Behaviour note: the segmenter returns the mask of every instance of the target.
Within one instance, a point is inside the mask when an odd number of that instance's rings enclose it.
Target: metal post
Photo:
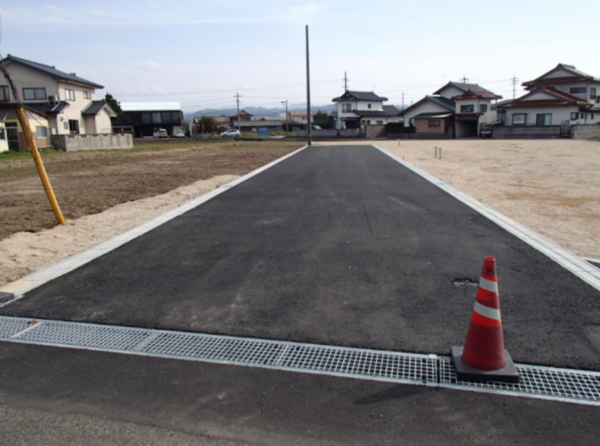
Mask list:
[[[442,157],[442,149],[443,148],[439,147],[439,158],[441,161]]]
[[[240,98],[239,92],[236,92],[237,110],[238,132],[239,131],[241,135],[241,131],[240,118],[239,101],[239,96]]]
[[[309,36],[308,25],[306,25],[306,63],[307,85],[307,143],[310,147],[312,144],[312,140],[311,142],[312,134],[311,114],[310,91],[310,81],[309,58]]]
[[[438,148],[436,145],[434,148],[435,155],[434,153],[434,158],[437,158],[438,154]]]

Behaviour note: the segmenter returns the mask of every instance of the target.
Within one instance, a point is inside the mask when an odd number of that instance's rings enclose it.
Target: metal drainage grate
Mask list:
[[[296,343],[224,336],[176,332],[69,322],[40,320],[29,324],[28,319],[0,317],[0,340],[64,347],[89,349],[103,351],[219,363],[260,367],[392,382],[429,385],[437,385],[437,356]]]
[[[0,340],[58,347],[77,348],[139,355],[266,368],[410,384],[415,384],[563,401],[600,406],[600,373],[523,365],[516,364],[521,374],[521,382],[517,384],[493,382],[484,383],[457,380],[450,358],[431,355],[404,353],[234,337],[70,322],[38,320],[0,316]]]
[[[520,383],[515,384],[496,382],[478,382],[457,380],[450,358],[441,356],[439,362],[440,377],[439,386],[443,387],[520,396],[527,396],[537,398],[575,402],[600,406],[600,373],[583,371],[516,364],[521,375]]]

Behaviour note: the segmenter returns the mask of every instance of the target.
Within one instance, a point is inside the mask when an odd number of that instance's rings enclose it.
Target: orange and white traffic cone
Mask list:
[[[452,347],[451,356],[458,379],[465,380],[490,381],[498,381],[518,383],[519,379],[519,374],[509,354],[505,349],[501,318],[495,258],[487,257],[484,261],[476,299],[464,348],[460,347]]]

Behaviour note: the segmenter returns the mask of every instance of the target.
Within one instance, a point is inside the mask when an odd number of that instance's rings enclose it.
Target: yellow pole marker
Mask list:
[[[64,225],[65,221],[60,208],[53,191],[35,141],[33,138],[25,111],[21,106],[15,110],[19,120],[29,147],[37,169],[54,213],[59,224]]]

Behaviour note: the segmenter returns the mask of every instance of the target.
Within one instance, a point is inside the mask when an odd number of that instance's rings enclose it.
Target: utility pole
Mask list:
[[[405,103],[404,92],[402,92],[402,108],[404,111],[405,107]]]
[[[465,74],[464,77],[461,79],[463,83],[465,83],[470,79],[466,78],[466,76]]]
[[[286,124],[286,133],[289,133],[288,108],[288,100],[286,99],[287,100],[280,102],[283,104],[285,104],[285,108]]]
[[[311,114],[310,91],[310,81],[309,58],[309,36],[308,25],[306,25],[306,63],[307,85],[307,143],[310,147],[312,144],[312,140],[311,142],[312,134]]]
[[[236,92],[236,96],[237,108],[237,113],[238,129],[240,132],[241,134],[240,118],[239,99],[240,97],[239,92]]]
[[[511,79],[513,86],[513,100],[515,99],[516,93],[516,85],[518,81],[518,77],[517,79],[514,73],[513,74],[513,78]]]
[[[345,93],[348,89],[347,84],[347,74],[345,71],[344,76],[344,91]]]

